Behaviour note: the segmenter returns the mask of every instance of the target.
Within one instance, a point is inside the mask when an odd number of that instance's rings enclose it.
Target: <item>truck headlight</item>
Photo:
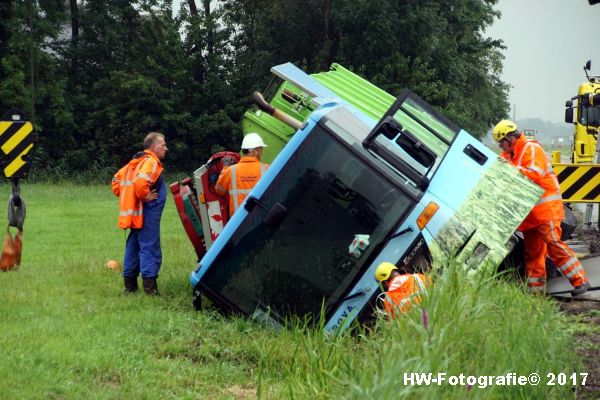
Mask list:
[[[481,264],[488,253],[490,249],[485,245],[483,243],[479,242],[465,263],[466,267],[470,269],[476,270]]]

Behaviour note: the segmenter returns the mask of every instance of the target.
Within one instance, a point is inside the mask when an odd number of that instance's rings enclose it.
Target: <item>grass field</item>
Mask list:
[[[433,386],[403,385],[404,372],[445,372],[449,375],[540,374],[543,383],[548,372],[583,372],[571,344],[572,337],[566,321],[552,301],[529,297],[515,284],[497,278],[470,285],[455,271],[438,280],[422,307],[394,322],[379,321],[371,330],[355,329],[352,333],[334,337],[297,325],[277,332],[241,318],[224,317],[210,308],[199,313],[192,309],[188,278],[196,259],[169,196],[162,222],[163,266],[159,281],[160,296],[153,299],[142,294],[127,296],[122,294],[122,277],[102,265],[110,258],[122,259],[126,234],[116,228],[117,203],[108,186],[78,186],[71,184],[23,184],[22,194],[27,203],[22,266],[19,270],[0,274],[0,350],[0,399],[75,399],[256,398],[383,398],[487,398],[574,398],[573,386],[493,386],[485,388],[447,385]],[[7,197],[11,187],[4,185],[0,187]]]

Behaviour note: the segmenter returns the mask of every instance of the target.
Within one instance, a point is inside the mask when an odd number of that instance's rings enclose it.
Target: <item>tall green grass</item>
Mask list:
[[[515,284],[496,278],[470,284],[454,267],[447,268],[448,273],[437,279],[428,297],[409,314],[390,322],[382,319],[369,329],[358,327],[342,335],[325,335],[321,330],[294,323],[282,330],[272,330],[242,318],[223,316],[209,307],[200,313],[192,310],[188,277],[196,258],[169,197],[161,225],[164,263],[158,282],[161,296],[122,295],[122,277],[103,266],[107,259],[123,257],[125,234],[116,228],[117,203],[108,186],[24,184],[21,192],[27,204],[22,265],[18,271],[0,274],[0,350],[0,399],[159,398],[383,398],[573,398],[572,387],[531,386],[474,388],[445,385],[431,387],[403,385],[404,372],[424,372],[473,375],[526,374],[538,372],[543,380],[548,372],[581,372],[565,321],[551,301],[531,297]],[[428,327],[422,324],[423,309],[427,311]],[[8,196],[11,187],[3,184],[0,188]]]
[[[457,267],[450,266],[438,278],[421,305],[415,307],[406,315],[390,321],[381,318],[373,328],[356,328],[354,334],[327,338],[315,331],[294,331],[293,362],[280,368],[280,376],[271,381],[264,379],[262,387],[277,387],[279,396],[289,398],[379,398],[383,399],[410,398],[452,399],[473,398],[495,399],[504,398],[544,398],[561,399],[574,397],[575,386],[549,386],[545,384],[547,374],[585,372],[577,358],[568,323],[557,314],[557,305],[546,299],[531,296],[515,284],[495,277],[477,282],[469,282]],[[443,384],[419,385],[404,382],[405,373],[446,373],[446,379],[452,376],[498,376],[513,373],[526,376],[537,372],[543,381],[539,385],[487,386],[450,385],[447,380]],[[273,370],[277,365],[271,364],[268,369]]]

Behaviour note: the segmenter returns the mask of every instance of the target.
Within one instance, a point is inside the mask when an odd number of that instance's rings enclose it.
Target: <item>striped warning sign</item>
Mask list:
[[[31,123],[27,121],[3,121],[0,121],[0,171],[8,178],[25,178],[28,173],[30,165],[30,153],[36,140],[35,134],[33,134],[33,127]]]
[[[600,165],[596,164],[590,164],[586,165],[578,164],[554,164],[553,169],[558,178],[563,199],[564,202],[583,202],[587,203],[596,202],[600,202]]]

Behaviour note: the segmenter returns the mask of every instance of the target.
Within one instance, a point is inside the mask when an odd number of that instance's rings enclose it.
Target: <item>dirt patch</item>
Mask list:
[[[577,350],[581,355],[585,366],[585,370],[580,372],[585,372],[589,373],[585,386],[580,386],[577,392],[577,399],[600,399],[600,301],[562,301],[559,306],[563,312],[572,318],[577,325],[575,333],[577,344]]]
[[[228,388],[227,387],[228,394],[232,395],[235,399],[255,399],[257,395],[257,393],[256,388],[250,387],[242,387],[235,385],[232,386]]]

